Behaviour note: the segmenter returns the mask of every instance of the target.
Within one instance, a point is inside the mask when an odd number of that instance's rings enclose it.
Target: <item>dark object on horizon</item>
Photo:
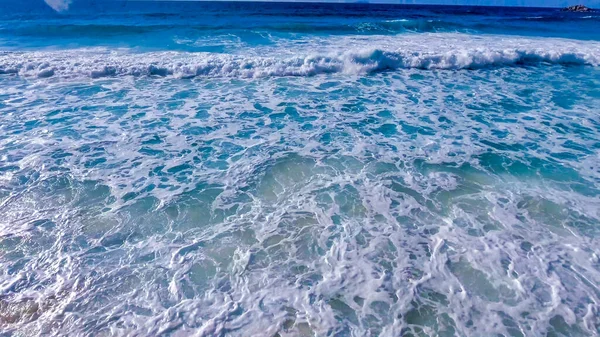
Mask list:
[[[592,9],[583,5],[573,5],[575,6],[570,6],[562,9],[561,11],[570,12],[589,12],[593,11]]]

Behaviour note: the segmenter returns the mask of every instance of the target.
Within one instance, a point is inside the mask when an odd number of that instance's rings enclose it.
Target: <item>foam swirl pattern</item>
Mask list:
[[[448,32],[365,36],[353,34],[291,38],[271,35],[271,43],[251,46],[232,38],[218,38],[237,47],[227,51],[141,50],[133,46],[114,48],[89,45],[63,49],[6,49],[0,58],[0,250],[0,336],[514,336],[598,336],[600,327],[600,79],[598,42],[580,39]]]

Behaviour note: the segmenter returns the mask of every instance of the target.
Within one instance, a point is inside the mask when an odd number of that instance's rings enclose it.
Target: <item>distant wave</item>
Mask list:
[[[476,45],[469,48],[440,50],[430,49],[422,51],[403,48],[388,50],[380,48],[350,50],[343,52],[311,53],[278,57],[237,55],[210,53],[163,52],[133,53],[125,51],[83,50],[6,53],[0,54],[0,74],[16,74],[20,76],[32,78],[59,77],[83,77],[96,78],[114,76],[153,76],[183,78],[206,77],[229,77],[244,78],[294,76],[311,76],[328,73],[362,74],[375,72],[410,68],[423,69],[472,69],[526,65],[531,66],[547,64],[560,65],[577,65],[600,66],[600,48],[563,49],[526,48],[484,47]]]
[[[129,35],[160,32],[171,29],[185,29],[191,31],[207,32],[222,31],[233,31],[241,29],[241,27],[228,24],[219,25],[166,22],[160,23],[133,25],[105,24],[90,24],[56,23],[37,25],[3,27],[3,33],[15,36],[64,38],[71,37],[91,36],[98,37]],[[379,21],[363,22],[352,24],[323,24],[287,23],[265,24],[259,21],[244,28],[274,32],[309,33],[380,33],[426,32],[451,32],[468,30],[465,26],[455,23],[433,20],[389,20],[387,21]]]
[[[370,35],[379,34],[392,35],[406,33],[415,33],[460,32],[465,33],[508,30],[523,30],[523,24],[529,25],[533,22],[549,24],[561,24],[575,19],[571,17],[546,17],[540,16],[511,18],[499,20],[497,26],[491,25],[487,22],[459,22],[455,20],[444,20],[425,18],[381,20],[369,20],[338,23],[330,21],[310,22],[282,21],[271,22],[263,20],[251,21],[242,27],[234,21],[210,22],[203,19],[186,21],[185,19],[178,20],[176,16],[167,14],[163,18],[158,14],[146,14],[154,20],[132,24],[115,23],[58,21],[20,25],[8,25],[2,28],[1,33],[9,37],[44,38],[76,38],[88,37],[96,39],[100,37],[117,37],[137,35],[151,35],[168,31],[178,35],[212,34],[216,32],[237,33],[241,31],[253,30],[271,33],[275,32],[301,34],[329,34],[336,35],[355,34]],[[579,18],[593,23],[598,17],[592,15]],[[527,29],[548,30],[548,26],[528,26]],[[65,5],[60,5],[58,1],[53,7],[66,9]]]

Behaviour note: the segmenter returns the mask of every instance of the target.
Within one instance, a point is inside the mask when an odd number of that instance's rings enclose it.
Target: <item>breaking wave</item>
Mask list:
[[[280,57],[270,56],[248,56],[211,53],[156,52],[146,53],[114,52],[96,50],[51,52],[4,53],[0,55],[0,74],[17,74],[23,77],[87,77],[96,78],[112,76],[169,76],[179,78],[210,77],[224,77],[247,78],[293,76],[311,76],[329,73],[362,74],[389,70],[406,69],[477,69],[491,67],[518,66],[533,66],[543,64],[600,66],[600,49],[578,50],[551,50],[514,48],[510,49],[475,48],[471,49],[433,52],[425,51],[367,49],[343,52]]]

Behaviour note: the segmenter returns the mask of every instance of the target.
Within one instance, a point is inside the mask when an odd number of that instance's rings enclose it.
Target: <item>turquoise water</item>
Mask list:
[[[59,14],[43,3],[16,4],[0,2],[0,336],[597,336],[600,332],[600,20],[594,13],[570,14],[551,9],[532,9],[320,4],[114,2],[74,3]]]

